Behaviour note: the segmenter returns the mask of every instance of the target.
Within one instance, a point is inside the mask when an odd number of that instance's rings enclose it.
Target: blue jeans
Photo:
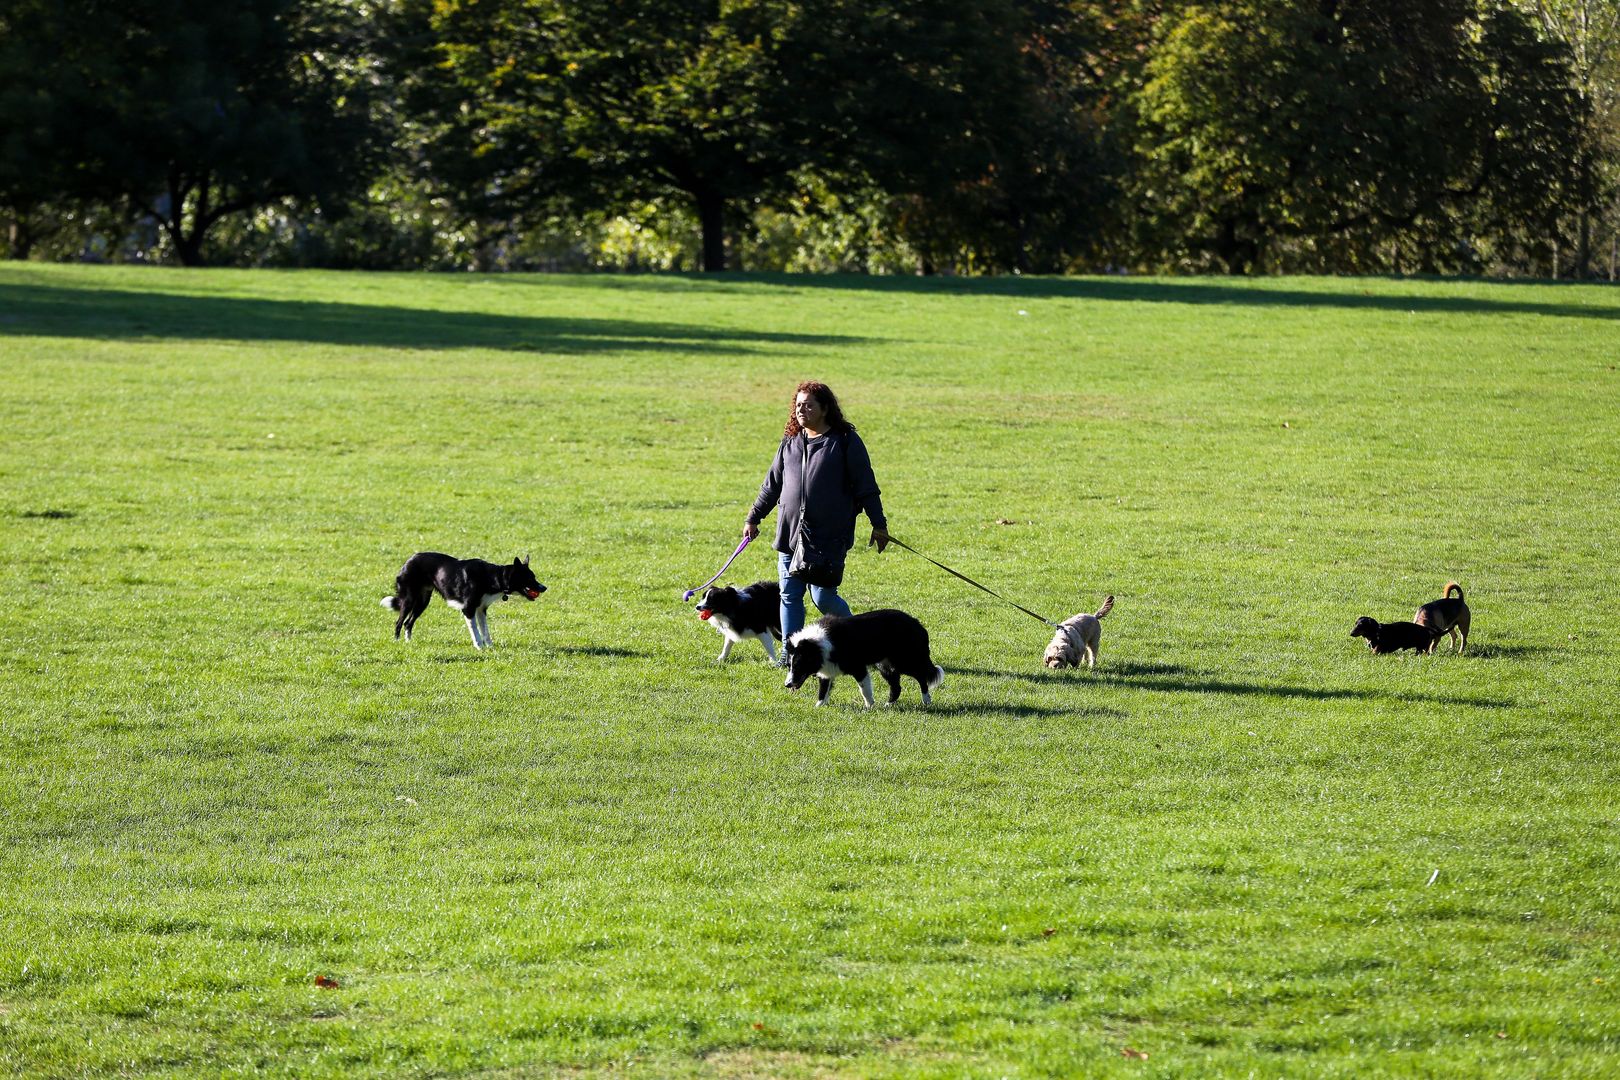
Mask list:
[[[803,628],[806,619],[805,594],[808,588],[812,600],[818,610],[824,615],[829,614],[847,616],[852,614],[851,609],[835,588],[808,585],[803,581],[789,576],[788,571],[791,561],[791,554],[779,553],[779,579],[781,599],[781,618],[784,641]]]

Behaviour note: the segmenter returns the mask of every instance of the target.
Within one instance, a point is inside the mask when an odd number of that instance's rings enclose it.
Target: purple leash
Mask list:
[[[751,541],[752,537],[745,537],[731,556],[714,576],[702,584],[685,592],[682,596],[682,602],[689,601],[697,592],[712,584],[721,577]]]

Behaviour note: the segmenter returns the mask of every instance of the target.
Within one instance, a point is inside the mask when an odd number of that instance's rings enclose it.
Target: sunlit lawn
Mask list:
[[[1290,279],[1248,281],[376,276],[5,265],[0,275],[0,1068],[16,1076],[290,1074],[309,1076],[1613,1076],[1620,1058],[1620,754],[1614,729],[1620,652],[1620,291],[1600,286]],[[925,622],[948,679],[926,711],[909,685],[898,709],[865,711],[847,679],[825,709],[785,691],[752,643],[715,665],[721,639],[678,599],[729,555],[780,432],[794,383],[828,380],[871,448],[895,536],[1054,620],[1116,598],[1095,673],[1041,668],[1049,629],[903,551],[852,553],[845,592],[856,608],[903,607]],[[403,558],[422,547],[498,560],[531,554],[546,595],[492,610],[493,650],[476,654],[460,617],[436,600],[406,645],[379,604]],[[1468,655],[1372,657],[1348,632],[1357,615],[1405,620],[1451,578],[1463,583],[1475,625]],[[775,573],[760,543],[728,575],[740,583]]]

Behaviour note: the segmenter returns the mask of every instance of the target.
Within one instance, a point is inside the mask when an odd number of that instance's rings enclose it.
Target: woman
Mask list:
[[[751,540],[759,535],[759,522],[780,502],[774,545],[779,554],[782,629],[785,640],[804,626],[806,588],[821,614],[850,615],[850,608],[837,592],[847,551],[854,545],[856,514],[864,510],[872,526],[870,544],[882,552],[889,541],[879,490],[865,444],[844,417],[834,394],[824,383],[807,381],[797,387],[781,444],[745,523],[744,536]],[[814,584],[791,574],[797,541],[802,559],[817,564]]]

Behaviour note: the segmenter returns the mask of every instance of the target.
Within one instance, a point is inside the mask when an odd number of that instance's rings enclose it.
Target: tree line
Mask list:
[[[332,0],[0,0],[0,216],[11,256],[287,266],[454,269],[723,268],[933,272],[1471,273],[1614,277],[1620,155],[1619,0]]]

